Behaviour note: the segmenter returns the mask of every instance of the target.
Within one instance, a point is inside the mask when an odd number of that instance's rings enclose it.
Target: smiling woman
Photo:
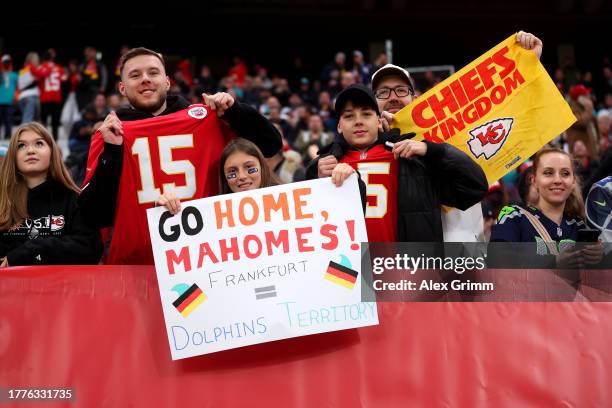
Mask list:
[[[584,205],[578,180],[570,157],[564,150],[544,148],[535,156],[533,168],[534,174],[533,184],[539,196],[536,204],[526,209],[516,206],[504,207],[501,211],[496,224],[492,227],[491,242],[535,242],[537,255],[551,255],[556,258],[553,266],[574,268],[599,263],[603,254],[603,247],[601,243],[585,246],[579,249],[575,245],[578,240],[578,231],[584,227]]]
[[[77,204],[78,189],[61,159],[61,152],[50,134],[42,125],[35,123],[28,123],[19,127],[11,138],[6,158],[2,164],[0,184],[0,267],[23,265],[60,264],[94,264],[98,262],[102,249],[98,231],[86,227],[82,222]]]

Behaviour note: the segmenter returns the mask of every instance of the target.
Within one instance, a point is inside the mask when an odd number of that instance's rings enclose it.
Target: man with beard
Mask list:
[[[237,134],[255,143],[267,157],[271,156],[281,148],[281,138],[276,129],[252,108],[237,102],[228,94],[203,95],[205,105],[191,105],[180,96],[167,95],[170,85],[162,55],[145,48],[135,48],[125,54],[120,66],[121,80],[118,91],[130,101],[130,107],[110,113],[92,139],[85,181],[79,202],[86,219],[98,228],[114,226],[107,261],[113,264],[152,264],[153,260],[145,209],[152,207],[163,191],[173,191],[180,200],[196,199],[218,194],[218,161],[225,144]]]

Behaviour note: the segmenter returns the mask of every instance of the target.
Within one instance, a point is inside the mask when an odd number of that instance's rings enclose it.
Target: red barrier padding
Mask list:
[[[397,407],[416,406],[517,407],[608,406],[612,398],[611,303],[379,303],[379,326],[278,341],[172,362],[153,267],[92,266],[16,268],[0,271],[0,387],[69,387],[75,390],[75,401],[64,406],[103,407],[133,406],[154,407],[226,406],[349,407]],[[40,406],[30,402],[21,406]]]

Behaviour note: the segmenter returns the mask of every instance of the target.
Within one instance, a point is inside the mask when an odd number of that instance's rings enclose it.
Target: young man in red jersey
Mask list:
[[[339,186],[355,170],[359,171],[362,179],[370,187],[367,199],[366,222],[369,242],[442,242],[441,204],[463,209],[468,208],[481,200],[489,187],[483,170],[463,152],[448,144],[438,144],[426,141],[414,141],[409,138],[415,135],[400,135],[398,128],[384,133],[379,131],[381,115],[375,96],[369,88],[362,85],[353,85],[341,92],[336,99],[336,111],[339,115],[338,132],[341,137],[320,152],[320,157],[331,153],[338,161],[331,175],[333,183]]]
[[[79,200],[82,211],[88,221],[98,228],[114,226],[107,262],[113,264],[153,264],[153,258],[145,210],[152,207],[163,191],[172,190],[180,200],[189,200],[218,194],[218,162],[226,142],[237,135],[255,142],[266,156],[271,156],[281,148],[281,138],[275,127],[250,106],[237,102],[227,93],[204,95],[205,105],[191,105],[182,97],[168,94],[170,82],[165,70],[163,57],[154,51],[137,47],[124,55],[120,69],[121,75],[119,90],[130,102],[131,107],[110,113],[92,139],[85,181]]]

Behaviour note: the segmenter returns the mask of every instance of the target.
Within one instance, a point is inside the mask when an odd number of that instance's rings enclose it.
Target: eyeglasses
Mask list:
[[[414,95],[414,92],[410,86],[398,86],[394,88],[379,88],[375,93],[376,99],[388,99],[391,95],[392,90],[398,98],[405,97],[409,95]]]

